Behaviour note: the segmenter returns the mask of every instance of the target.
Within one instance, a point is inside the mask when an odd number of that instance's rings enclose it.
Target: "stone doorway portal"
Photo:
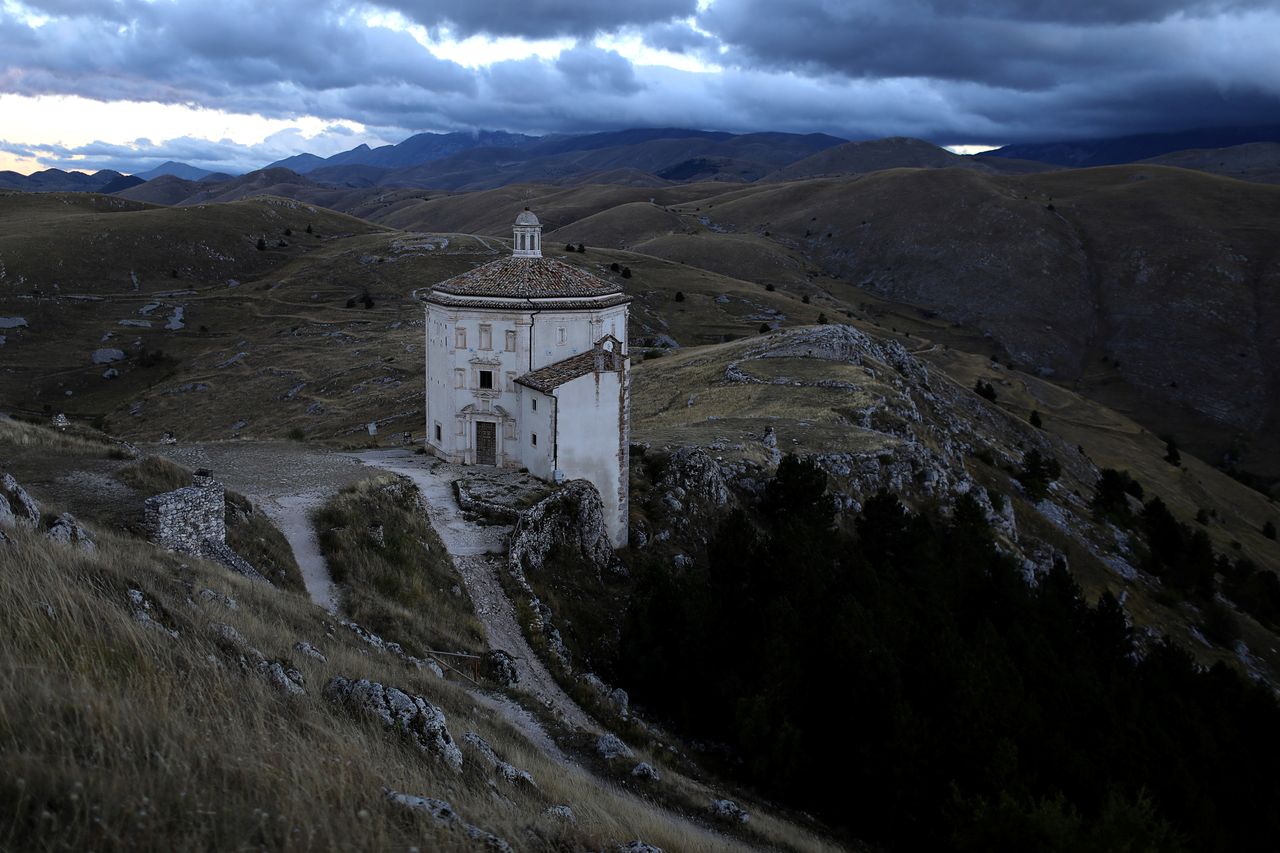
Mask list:
[[[496,424],[491,422],[476,422],[475,429],[476,464],[489,465],[496,465]]]

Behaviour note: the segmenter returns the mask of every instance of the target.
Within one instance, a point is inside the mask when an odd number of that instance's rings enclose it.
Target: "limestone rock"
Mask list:
[[[0,497],[6,498],[6,505],[15,523],[33,529],[37,528],[41,518],[39,505],[17,482],[11,474],[4,474],[0,479]],[[5,514],[0,511],[0,517]]]
[[[595,570],[597,576],[615,561],[604,518],[604,507],[597,489],[587,480],[572,480],[522,514],[512,534],[508,556],[510,568],[519,578],[539,572],[552,550],[564,553],[567,559],[578,559]]]
[[[101,348],[94,351],[91,356],[93,363],[98,365],[105,364],[109,364],[124,360],[127,356],[122,350],[113,348]]]
[[[599,737],[596,748],[599,755],[607,760],[612,760],[616,758],[634,758],[634,752],[622,740],[612,733],[606,733]]]
[[[259,674],[263,675],[272,686],[286,694],[295,695],[302,695],[306,694],[304,677],[300,671],[294,667],[279,661],[262,661],[256,668]]]
[[[519,682],[519,674],[515,658],[506,651],[499,649],[494,649],[484,655],[483,664],[485,676],[503,686],[513,686]]]
[[[384,794],[390,801],[405,808],[428,815],[439,825],[461,833],[478,846],[501,853],[513,853],[513,848],[505,841],[492,833],[465,822],[448,802],[433,798],[416,796],[397,792],[387,789]]]
[[[634,840],[620,845],[615,849],[620,853],[665,853],[662,848],[646,843],[640,840]]]
[[[507,781],[512,783],[521,782],[533,787],[537,786],[531,774],[527,771],[515,767],[511,764],[503,760],[483,738],[475,732],[469,731],[463,735],[463,741],[475,750],[488,765],[492,767],[496,774]]]
[[[299,653],[323,663],[327,663],[327,657],[316,647],[310,643],[305,641],[301,641],[295,644],[294,649]]]
[[[709,809],[713,817],[726,822],[743,824],[749,821],[749,813],[733,801],[726,799],[717,799],[711,803]]]
[[[96,546],[86,529],[81,525],[75,517],[68,513],[62,513],[45,534],[48,539],[64,545],[77,547],[86,552],[92,552],[96,550]]]
[[[8,527],[12,528],[16,526],[16,518],[8,501],[4,494],[0,493],[0,528]]]
[[[163,616],[160,608],[151,602],[143,592],[137,589],[130,588],[126,591],[134,619],[146,628],[160,632],[174,638],[179,637],[179,632],[169,628],[160,620]]]
[[[545,816],[572,824],[577,824],[577,818],[570,806],[563,804],[557,804],[548,807],[544,812]]]
[[[342,677],[335,677],[324,688],[325,697],[343,707],[350,713],[369,715],[381,721],[385,727],[396,729],[417,745],[420,750],[438,757],[454,770],[462,769],[463,756],[448,730],[446,718],[442,711],[420,696],[410,694],[366,679],[352,680]]]
[[[631,774],[635,778],[647,781],[658,782],[661,778],[659,773],[653,766],[646,762],[640,762],[632,769]]]

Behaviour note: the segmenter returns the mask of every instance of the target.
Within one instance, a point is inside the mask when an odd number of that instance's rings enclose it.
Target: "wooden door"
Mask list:
[[[476,454],[476,464],[491,465],[496,465],[496,425],[491,422],[477,422],[475,426],[476,430],[475,440]]]

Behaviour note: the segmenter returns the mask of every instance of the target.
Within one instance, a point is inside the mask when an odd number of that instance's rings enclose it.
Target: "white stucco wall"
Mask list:
[[[533,369],[537,369],[591,349],[595,342],[605,335],[611,334],[621,342],[625,352],[627,344],[627,305],[621,305],[597,311],[561,311],[545,310],[532,315],[533,326],[532,333]],[[564,343],[560,338],[560,329],[564,329]]]
[[[628,533],[628,505],[629,429],[624,391],[629,381],[629,371],[591,373],[566,383],[556,389],[557,407],[556,439],[557,467],[567,479],[588,479],[596,486],[604,503],[606,520],[611,541],[615,548],[626,546]]]
[[[521,442],[523,465],[535,476],[548,481],[553,480],[554,470],[556,400],[552,397],[527,387],[521,387]],[[538,444],[533,445],[533,438],[536,434]]]

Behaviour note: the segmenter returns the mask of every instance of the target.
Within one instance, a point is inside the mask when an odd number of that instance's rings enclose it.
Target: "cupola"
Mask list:
[[[513,256],[517,258],[541,258],[541,225],[537,217],[526,207],[516,218],[513,231]]]

